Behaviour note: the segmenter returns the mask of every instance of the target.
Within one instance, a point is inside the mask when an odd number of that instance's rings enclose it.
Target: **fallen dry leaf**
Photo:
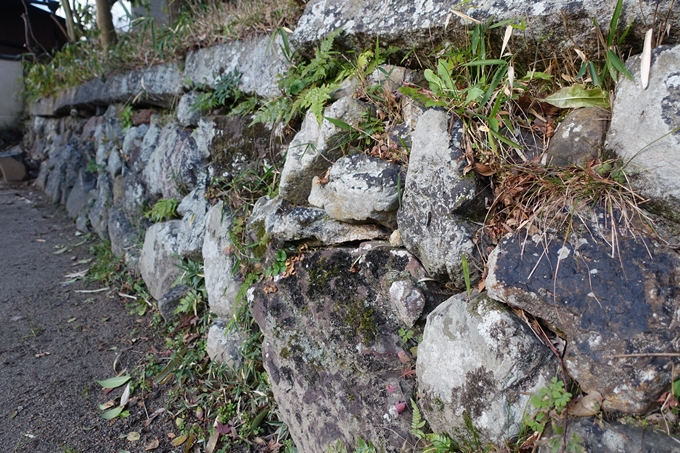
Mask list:
[[[159,447],[159,443],[160,444],[158,439],[154,439],[145,446],[145,451],[148,451],[153,450]]]
[[[131,442],[135,442],[139,440],[140,438],[141,437],[139,432],[133,432],[135,431],[128,433],[126,439]]]
[[[569,415],[580,417],[586,417],[595,415],[599,412],[603,398],[600,393],[596,391],[592,391],[591,393],[573,400],[568,404],[567,409]]]
[[[187,436],[185,435],[180,435],[182,436],[175,437],[171,442],[172,445],[175,446],[179,446],[183,444],[187,439]]]

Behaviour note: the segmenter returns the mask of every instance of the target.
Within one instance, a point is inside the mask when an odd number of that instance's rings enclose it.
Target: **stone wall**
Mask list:
[[[680,351],[680,309],[676,221],[680,188],[679,95],[680,46],[655,49],[649,88],[641,90],[636,57],[628,60],[635,81],[620,80],[611,113],[593,108],[572,112],[558,128],[548,153],[571,163],[612,152],[630,163],[630,185],[648,197],[659,215],[660,236],[620,231],[614,244],[611,222],[621,206],[577,212],[578,225],[565,236],[555,230],[509,235],[480,254],[479,229],[489,197],[487,180],[464,168],[463,122],[440,109],[415,108],[396,130],[402,141],[411,144],[408,166],[361,154],[344,156],[328,145],[342,132],[335,122],[308,114],[292,141],[270,140],[274,131],[242,119],[190,112],[196,83],[214,86],[217,75],[237,69],[242,75],[240,89],[263,96],[276,95],[276,78],[288,65],[273,39],[263,37],[191,52],[183,66],[165,65],[92,82],[32,105],[24,146],[41,167],[35,183],[57,203],[63,203],[78,228],[111,241],[113,251],[139,270],[153,296],[162,306],[173,294],[179,256],[204,262],[210,309],[218,316],[207,338],[212,359],[237,365],[242,332],[227,330],[243,275],[232,271],[236,262],[229,233],[235,216],[222,200],[212,205],[205,196],[217,177],[232,180],[264,156],[286,156],[276,198],[263,197],[255,205],[246,227],[254,242],[267,238],[267,257],[280,248],[305,246],[289,272],[257,282],[246,294],[253,314],[264,335],[263,360],[282,415],[300,452],[319,453],[339,441],[351,447],[364,438],[382,451],[399,451],[405,441],[414,445],[408,401],[416,399],[433,431],[467,437],[465,418],[469,416],[483,441],[503,442],[518,434],[524,416],[534,410],[527,397],[547,386],[561,364],[584,393],[600,396],[602,408],[613,414],[645,414],[671,385],[676,358],[661,355]],[[342,24],[348,47],[408,35],[420,49],[461,31],[458,15],[444,26],[454,2],[389,3],[389,15],[352,2],[311,1],[294,35],[301,49]],[[575,11],[564,2],[522,2],[521,10],[540,31],[562,20],[559,10],[607,22],[607,12],[596,10]],[[351,124],[365,108],[350,91],[326,107],[323,116]],[[179,219],[152,224],[141,213],[159,198],[180,198]],[[466,12],[477,18],[514,14],[510,3],[505,9],[482,8]],[[482,292],[465,293],[463,259],[469,260],[469,277]],[[121,124],[122,102],[136,106],[133,124]],[[408,330],[425,333],[419,345],[402,337]],[[626,2],[625,15],[638,26],[632,2]]]

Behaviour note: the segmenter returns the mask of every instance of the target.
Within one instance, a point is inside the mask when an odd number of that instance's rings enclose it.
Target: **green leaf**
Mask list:
[[[102,416],[104,419],[109,420],[113,419],[119,416],[123,410],[124,408],[121,406],[119,406],[115,408],[110,410],[103,413]]]
[[[622,10],[623,0],[618,0],[613,14],[611,19],[610,24],[609,32],[607,38],[607,46],[610,47],[612,46],[618,23]]]
[[[504,60],[498,59],[485,59],[483,60],[479,60],[470,62],[463,65],[463,66],[467,66],[471,67],[480,66],[503,65],[505,65],[508,63]]]
[[[339,128],[343,130],[349,131],[353,130],[353,127],[347,123],[337,119],[329,117],[323,117],[332,124]]]
[[[120,376],[100,381],[96,381],[104,388],[107,389],[111,389],[119,387],[125,384],[131,379],[131,375],[123,375],[125,376]]]
[[[673,382],[673,394],[676,398],[680,397],[680,380],[677,380]]]
[[[630,80],[634,80],[632,75],[623,62],[619,58],[612,50],[607,50],[606,55],[606,60],[608,65],[612,66],[620,73],[624,74],[624,76]],[[615,81],[615,77],[612,77]]]
[[[562,89],[544,99],[544,101],[559,108],[570,108],[593,107],[610,108],[608,93],[600,88],[586,89],[581,85],[574,85]]]

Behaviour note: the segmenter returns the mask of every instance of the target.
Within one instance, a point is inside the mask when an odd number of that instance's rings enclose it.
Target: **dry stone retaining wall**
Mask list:
[[[289,147],[270,141],[271,129],[251,126],[248,119],[228,119],[188,111],[198,84],[214,85],[218,75],[235,70],[242,74],[240,89],[266,96],[276,95],[276,76],[288,68],[274,38],[266,37],[196,51],[187,56],[184,73],[175,65],[165,65],[92,82],[32,105],[24,145],[33,160],[42,162],[36,184],[57,203],[65,204],[77,227],[111,241],[114,252],[140,271],[154,298],[171,308],[177,255],[203,261],[210,307],[218,317],[207,338],[210,358],[237,366],[243,333],[227,330],[243,275],[231,272],[236,262],[229,236],[234,216],[222,201],[211,207],[204,195],[214,178],[234,178],[254,164],[287,152],[278,196],[261,198],[255,205],[246,229],[253,242],[269,240],[267,255],[284,246],[304,244],[313,249],[294,265],[294,273],[256,284],[247,294],[253,313],[264,334],[264,361],[282,415],[300,452],[318,453],[339,442],[354,447],[359,438],[370,441],[381,451],[399,451],[404,439],[413,441],[407,404],[419,388],[423,413],[435,431],[464,437],[465,416],[469,416],[484,440],[503,442],[517,433],[524,415],[533,411],[526,398],[557,375],[559,360],[510,308],[520,308],[541,321],[565,343],[564,366],[583,391],[601,393],[604,408],[631,414],[644,414],[670,385],[675,358],[612,358],[616,355],[680,352],[680,293],[675,275],[680,271],[676,248],[636,237],[620,239],[618,253],[611,256],[611,217],[596,211],[582,214],[584,228],[544,246],[550,232],[504,238],[489,258],[485,292],[469,298],[443,287],[448,281],[464,289],[462,257],[469,258],[473,285],[482,277],[483,264],[475,237],[489,197],[479,176],[462,173],[462,123],[442,110],[425,109],[404,97],[404,109],[413,112],[400,130],[405,143],[413,144],[409,167],[325,152],[338,127],[308,114]],[[650,87],[642,90],[634,57],[628,61],[636,80],[619,83],[610,128],[595,128],[591,135],[578,135],[588,120],[571,119],[556,157],[573,162],[608,150],[630,161],[631,179],[667,219],[676,220],[680,178],[672,170],[680,158],[677,123],[680,95],[676,59],[680,47],[668,47],[654,51]],[[459,15],[446,19],[459,2],[389,2],[380,9],[369,2],[310,1],[293,38],[303,50],[340,25],[345,28],[344,45],[358,47],[379,42],[423,49],[453,37],[462,30]],[[600,4],[533,1],[495,7],[489,2],[459,11],[480,19],[494,15],[498,21],[518,12],[527,17],[528,33],[541,33],[563,23],[560,12],[588,20],[574,19],[572,34],[579,39],[595,18],[605,24],[609,17]],[[150,225],[142,211],[161,197],[182,197],[178,219]],[[351,124],[365,108],[353,98],[350,84],[324,114]],[[123,127],[119,115],[123,101],[164,109],[181,97],[177,111],[141,111],[131,127]],[[424,328],[425,335],[417,356],[398,331]],[[643,27],[632,2],[624,2],[624,21],[634,21],[634,39]],[[568,141],[597,136],[579,157]],[[608,115],[593,111],[580,117],[606,122]],[[553,45],[566,46],[564,34],[551,34]],[[393,93],[405,79],[387,81]],[[589,426],[585,442],[598,442]],[[677,4],[669,22],[677,26]],[[672,25],[669,40],[675,40],[678,27]]]

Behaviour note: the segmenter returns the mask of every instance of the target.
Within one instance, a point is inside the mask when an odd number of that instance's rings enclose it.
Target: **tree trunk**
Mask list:
[[[100,31],[100,37],[102,45],[107,48],[116,43],[117,39],[114,27],[110,6],[108,0],[96,0],[96,11],[97,25]]]
[[[167,0],[168,7],[168,11],[169,23],[171,25],[178,19],[181,8],[185,0]]]
[[[67,32],[68,36],[70,42],[76,42],[75,31],[75,27],[74,23],[73,14],[70,5],[70,0],[62,0],[62,5],[64,10],[67,28]]]

